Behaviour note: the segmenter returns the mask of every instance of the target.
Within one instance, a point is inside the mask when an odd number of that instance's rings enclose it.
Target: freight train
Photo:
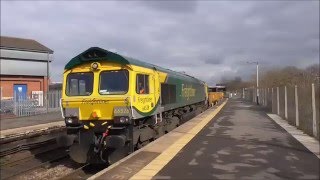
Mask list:
[[[212,106],[216,104],[225,97],[226,93],[226,87],[224,86],[219,85],[219,87],[217,84],[216,86],[212,86],[208,87],[208,93],[209,105]]]
[[[79,163],[104,163],[111,164],[123,157],[175,128],[187,120],[204,111],[208,106],[208,91],[206,83],[191,76],[144,62],[128,57],[97,47],[92,47],[73,58],[66,64],[63,76],[63,94],[61,100],[61,110],[65,121],[68,134],[74,135],[76,137],[70,149],[70,157],[75,161]]]

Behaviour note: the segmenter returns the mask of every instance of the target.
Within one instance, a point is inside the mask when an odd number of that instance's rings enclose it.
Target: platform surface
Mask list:
[[[50,123],[59,121],[63,121],[60,110],[55,112],[50,112],[45,114],[41,114],[37,115],[20,117],[4,119],[2,117],[0,120],[0,131],[5,130],[23,127],[32,126],[40,124]]]
[[[148,165],[152,161],[160,157],[172,146],[174,146],[178,139],[183,141],[180,147],[175,150],[177,150],[187,144],[187,141],[185,141],[186,135],[190,135],[186,138],[189,138],[196,135],[196,133],[220,111],[222,107],[225,103],[222,103],[222,105],[211,108],[176,128],[167,134],[152,142],[135,152],[119,161],[89,178],[89,180],[96,179],[129,179],[142,169]]]
[[[129,156],[93,176],[88,179],[137,179],[141,180],[146,179],[319,179],[319,158],[282,127],[273,120],[267,114],[261,107],[245,102],[240,99],[229,99],[226,103],[210,109],[201,114]]]
[[[22,136],[26,134],[35,133],[41,133],[50,130],[62,128],[66,125],[62,117],[60,112],[49,112],[51,113],[37,115],[33,116],[29,116],[16,118],[4,119],[0,119],[0,135],[1,139],[9,137],[18,137]]]
[[[257,106],[237,100],[229,100],[224,109],[193,139],[166,165],[151,179],[319,179],[319,158],[311,152],[276,123],[264,112]]]

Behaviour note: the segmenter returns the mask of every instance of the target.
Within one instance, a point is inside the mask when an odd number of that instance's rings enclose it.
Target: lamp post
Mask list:
[[[259,65],[258,61],[254,61],[250,62],[246,62],[249,64],[256,64],[256,102],[258,106],[259,104],[259,88],[258,90],[259,86]]]

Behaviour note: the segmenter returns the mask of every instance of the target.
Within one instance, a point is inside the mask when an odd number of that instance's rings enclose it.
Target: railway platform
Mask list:
[[[288,128],[278,124],[278,120],[274,120],[260,107],[243,101],[239,99],[230,99],[217,107],[208,110],[184,124],[175,129],[169,133],[107,168],[94,175],[89,179],[200,179],[319,179],[319,141],[299,142],[297,136],[304,136],[294,131],[294,136],[290,134]]]
[[[0,131],[1,139],[8,138],[6,137],[10,137],[24,136],[22,135],[33,133],[33,134],[55,129],[64,127],[65,124],[60,112],[50,112],[50,113],[31,116],[21,117],[16,118],[0,119]]]

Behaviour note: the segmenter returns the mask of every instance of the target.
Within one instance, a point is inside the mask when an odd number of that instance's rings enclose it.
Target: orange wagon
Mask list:
[[[208,93],[209,101],[209,105],[213,106],[214,105],[218,103],[218,102],[224,98],[224,94],[226,90],[227,89],[223,86],[215,86],[211,87],[208,87]]]

